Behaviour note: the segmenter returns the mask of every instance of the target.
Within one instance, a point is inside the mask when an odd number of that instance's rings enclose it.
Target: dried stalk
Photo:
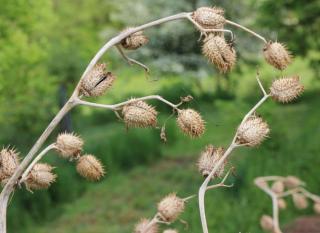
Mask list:
[[[46,149],[35,158],[36,155],[52,132],[57,126],[61,120],[71,109],[77,105],[88,105],[88,106],[105,108],[114,110],[131,101],[128,101],[113,105],[104,105],[92,103],[80,100],[82,96],[79,96],[81,82],[93,68],[108,49],[119,44],[124,39],[130,35],[148,28],[153,27],[168,22],[176,20],[185,19],[191,22],[200,30],[201,34],[212,32],[230,32],[233,39],[233,34],[230,30],[220,29],[204,29],[192,19],[192,12],[185,12],[162,18],[122,32],[112,38],[105,44],[102,47],[94,56],[86,68],[74,90],[70,98],[53,119],[37,140],[4,187],[0,195],[0,233],[7,233],[6,221],[6,217],[9,197],[19,183],[20,179],[25,179],[25,177],[36,162],[39,161],[46,151]],[[157,99],[167,104],[176,110],[180,104],[173,104],[159,96],[140,97],[140,100],[153,99]],[[148,67],[139,62],[127,57],[120,48],[119,51],[124,58],[131,64],[132,63],[139,65],[147,72],[149,71]],[[207,178],[202,186],[199,198],[203,201],[206,188],[211,176],[215,172],[212,172],[208,178]],[[266,42],[266,40],[257,34],[242,26],[229,21],[226,22],[238,27],[256,36]],[[218,164],[221,164],[225,158],[227,158],[231,151],[239,145],[236,145],[234,140],[225,154],[223,160]],[[269,97],[266,94],[257,105],[252,109],[250,114],[248,113],[247,117],[251,115],[255,110],[258,107]],[[204,230],[206,227],[206,223],[204,219],[204,207],[200,202],[200,209],[202,213],[202,219]],[[217,167],[213,170],[217,170],[218,166]]]
[[[201,221],[203,232],[204,233],[209,233],[208,229],[205,211],[205,194],[207,190],[207,187],[209,183],[213,176],[219,168],[226,160],[230,155],[235,148],[240,147],[245,145],[235,143],[238,135],[236,131],[234,138],[228,148],[220,159],[216,164],[210,173],[204,181],[199,190],[199,195],[198,199],[199,203],[199,208]],[[264,95],[260,100],[245,116],[241,122],[240,125],[246,121],[270,96],[271,95],[266,94],[266,92],[261,83],[257,74],[257,80],[259,84],[259,86],[261,90]]]
[[[229,176],[231,171],[234,168],[231,168],[225,175],[222,180],[218,183],[207,187],[206,190],[217,189],[215,188],[224,187],[229,188],[233,186],[233,184],[229,185],[226,185],[225,182],[228,177]],[[145,231],[141,232],[142,233],[147,233],[149,228],[154,224],[160,223],[169,225],[172,223],[170,222],[165,222],[160,220],[159,217],[159,213],[156,213],[155,215],[149,223]],[[194,194],[182,199],[186,202],[193,198],[197,196],[198,195]]]
[[[267,176],[265,177],[259,177],[255,179],[255,185],[271,197],[272,201],[273,217],[273,231],[276,233],[282,233],[281,228],[280,230],[279,215],[279,199],[282,198],[293,195],[298,193],[312,200],[316,203],[320,203],[320,197],[316,195],[311,193],[301,186],[305,184],[302,182],[296,187],[287,191],[281,192],[282,193],[277,193],[273,190],[270,187],[267,182],[285,182],[286,178],[287,177],[275,176]]]

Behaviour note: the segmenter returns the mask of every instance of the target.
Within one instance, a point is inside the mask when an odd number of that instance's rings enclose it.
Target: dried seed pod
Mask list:
[[[280,43],[276,42],[268,42],[263,49],[263,53],[266,60],[269,64],[280,70],[284,70],[291,62],[292,61],[292,57],[290,53],[287,51],[286,46]]]
[[[113,84],[114,81],[116,77],[110,72],[106,72],[106,64],[96,64],[81,81],[80,88],[80,93],[85,96],[92,96],[94,97],[103,95]]]
[[[307,198],[303,195],[299,193],[296,193],[292,195],[294,206],[298,209],[304,209],[308,207],[308,202]]]
[[[102,177],[104,176],[105,172],[102,164],[101,163],[95,156],[91,155],[82,155],[77,162],[77,164],[76,168],[78,173],[83,177],[91,181],[97,181]]]
[[[279,209],[286,209],[287,205],[285,200],[283,198],[279,198],[281,199],[278,199],[278,205]]]
[[[274,182],[271,188],[273,192],[279,194],[283,192],[285,187],[284,186],[283,182],[281,181],[278,181]]]
[[[58,135],[55,145],[55,148],[62,157],[67,158],[73,158],[77,157],[81,153],[84,142],[83,141],[80,137],[72,133],[63,133]]]
[[[255,116],[251,116],[244,122],[238,127],[237,134],[237,138],[236,142],[239,144],[245,144],[252,147],[258,145],[266,138],[270,131],[267,123],[263,121],[263,119],[259,117]]]
[[[162,232],[164,233],[178,233],[178,231],[174,229],[166,229],[166,230]]]
[[[193,12],[192,17],[199,25],[205,29],[221,29],[223,28],[226,21],[224,17],[224,11],[222,8],[214,7],[201,7],[199,8]]]
[[[134,233],[157,233],[158,231],[158,226],[156,222],[152,222],[148,219],[141,219],[138,224],[136,224],[135,228]]]
[[[204,121],[201,116],[198,112],[192,109],[185,109],[183,110],[179,110],[177,119],[177,123],[181,130],[187,135],[188,135],[193,138],[199,137],[204,133],[205,129],[205,125]]]
[[[301,181],[298,177],[292,176],[287,176],[284,180],[284,185],[288,188],[290,189],[298,187],[304,184],[305,183]]]
[[[270,88],[270,94],[275,100],[280,102],[285,103],[289,102],[295,99],[299,96],[301,95],[304,90],[304,86],[299,82],[299,76],[294,76],[290,77],[285,77],[278,79],[274,81],[273,82]]]
[[[205,177],[209,175],[214,167],[223,155],[225,150],[221,147],[216,148],[211,145],[208,145],[205,150],[201,153],[200,159],[198,161],[198,169],[201,174],[201,175],[205,176]],[[212,178],[221,177],[223,174],[226,162],[226,161],[222,163],[214,174]]]
[[[155,127],[157,123],[157,114],[158,114],[154,107],[150,106],[146,102],[142,101],[137,101],[131,103],[124,106],[122,110],[122,113],[124,117],[124,122],[126,123],[127,127],[139,127],[143,128],[150,127]]]
[[[263,215],[260,220],[260,224],[261,228],[265,231],[273,231],[273,228],[274,226],[272,217],[268,215]]]
[[[177,197],[175,193],[171,194],[170,194],[161,200],[158,204],[158,212],[163,220],[167,222],[172,222],[177,219],[178,216],[183,212],[185,204],[184,200],[178,197]]]
[[[134,33],[130,35],[121,41],[121,44],[123,48],[130,50],[135,50],[148,43],[149,41],[148,37],[145,36],[142,30],[138,32]],[[124,31],[126,31],[133,28],[129,28]]]
[[[315,202],[313,206],[313,209],[316,214],[320,214],[320,202]]]
[[[212,63],[217,66],[217,67],[221,73],[225,73],[231,70],[234,66],[236,62],[236,52],[232,46],[226,42],[224,38],[220,36],[217,36],[213,34],[210,34],[204,41],[203,47],[202,48],[202,52],[205,57]]]
[[[3,186],[11,176],[12,176],[19,164],[19,153],[14,149],[7,148],[3,148],[0,153],[0,181],[2,182]]]
[[[53,173],[52,174],[53,167],[47,164],[43,163],[39,163],[35,164],[26,178],[26,179],[25,183],[28,189],[38,190],[39,189],[47,189],[56,179],[57,175]]]

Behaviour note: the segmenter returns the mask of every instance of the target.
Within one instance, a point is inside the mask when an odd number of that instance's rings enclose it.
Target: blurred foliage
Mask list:
[[[264,112],[278,130],[260,153],[266,154],[270,152],[287,156],[279,160],[283,162],[294,152],[297,159],[287,168],[288,172],[307,167],[297,156],[305,153],[304,144],[308,145],[307,159],[311,161],[312,154],[319,151],[314,133],[317,128],[316,111],[311,117],[307,112],[318,107],[319,77],[319,1],[256,1],[216,0],[214,4],[225,8],[227,17],[259,32],[267,38],[285,42],[297,57],[292,65],[284,72],[277,71],[263,62],[261,42],[241,30],[235,29],[238,64],[234,71],[226,75],[219,74],[201,55],[201,42],[197,42],[199,34],[188,21],[173,22],[150,29],[145,32],[151,39],[149,44],[143,48],[127,54],[151,67],[151,77],[146,77],[138,66],[128,67],[116,51],[112,49],[102,58],[119,78],[107,96],[92,100],[104,103],[120,102],[131,97],[158,93],[176,104],[181,96],[192,95],[195,99],[183,106],[194,108],[205,114],[209,133],[202,139],[192,141],[181,135],[175,124],[171,109],[155,100],[151,102],[160,111],[159,128],[165,124],[169,141],[166,145],[159,142],[160,129],[131,129],[127,132],[122,122],[118,122],[113,112],[82,107],[72,111],[72,123],[75,131],[83,136],[86,141],[85,152],[97,154],[112,177],[120,172],[125,172],[123,176],[107,179],[98,186],[97,193],[90,183],[85,182],[76,174],[74,164],[62,160],[52,152],[45,160],[57,167],[58,181],[47,191],[40,191],[33,194],[21,190],[17,191],[9,209],[9,229],[13,232],[35,232],[33,226],[59,217],[65,209],[63,204],[71,202],[88,191],[80,205],[63,215],[62,219],[75,215],[92,211],[89,201],[95,195],[111,201],[103,202],[98,197],[97,206],[115,201],[114,206],[131,215],[128,220],[126,215],[120,216],[121,224],[115,220],[118,216],[114,215],[110,220],[120,227],[124,221],[128,229],[135,220],[157,199],[153,194],[161,183],[169,193],[177,183],[162,184],[170,177],[190,178],[181,189],[188,189],[193,176],[188,171],[175,174],[176,170],[155,177],[155,187],[143,190],[151,194],[143,201],[129,198],[143,188],[138,185],[130,189],[130,179],[126,179],[126,171],[138,166],[129,176],[138,174],[137,180],[146,169],[142,164],[154,162],[162,156],[170,157],[177,156],[179,162],[186,154],[191,156],[214,139],[217,144],[225,144],[230,138],[241,116],[248,108],[247,103],[254,103],[260,95],[254,78],[256,67],[260,69],[262,82],[267,85],[277,76],[300,74],[307,91],[303,98],[304,105],[289,105],[286,110],[298,118],[282,119],[281,109],[274,115],[271,103]],[[182,0],[178,1],[160,0],[113,1],[109,0],[49,0],[0,0],[0,141],[2,145],[15,145],[24,155],[58,110],[61,102],[65,101],[58,92],[64,90],[68,96],[91,58],[103,43],[124,28],[141,24],[155,19],[184,11],[191,11],[200,6],[212,6],[214,2],[207,0]],[[231,197],[242,194],[241,205],[256,215],[261,214],[253,208],[249,207],[245,192],[257,171],[264,170],[265,174],[282,171],[278,160],[268,160],[268,166],[264,168],[265,158],[257,158],[253,163],[258,166],[247,168],[244,160],[238,164],[240,177],[237,181],[238,185]],[[230,206],[224,205],[218,214],[209,204],[210,215],[216,213],[212,227],[227,213],[235,211]],[[255,228],[245,229],[245,225],[254,225],[257,221],[253,217],[241,223],[241,215],[237,220],[243,230],[258,232]],[[289,133],[295,123],[308,119],[310,125],[300,133],[301,126],[297,126],[294,134]],[[198,228],[198,217],[195,211],[186,217],[194,225],[193,232]],[[283,139],[295,142],[302,138],[301,144],[278,145]],[[118,197],[127,192],[125,203],[133,201],[133,213],[130,206],[123,205],[123,200]],[[90,232],[98,232],[109,223],[97,216],[105,225],[98,225]],[[104,187],[111,189],[115,188],[115,192],[106,193],[100,192]],[[307,179],[313,170],[309,168],[302,173]],[[240,230],[231,225],[224,231],[233,232]],[[249,191],[256,199],[260,198],[251,187]],[[49,140],[55,140],[56,131]],[[146,182],[152,182],[152,174]],[[61,227],[60,220],[54,226]],[[97,211],[104,215],[103,208]],[[159,167],[159,174],[164,171]],[[306,163],[310,166],[317,163]],[[279,17],[274,17],[275,11]],[[118,181],[119,188],[115,187]]]

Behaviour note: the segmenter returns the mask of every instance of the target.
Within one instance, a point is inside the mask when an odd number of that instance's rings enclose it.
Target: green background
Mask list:
[[[0,0],[0,145],[13,145],[24,156],[71,92],[92,56],[111,37],[125,28],[184,11],[191,11],[200,6],[219,6],[225,9],[227,18],[249,27],[260,33],[268,39],[286,43],[294,55],[294,61],[284,72],[277,71],[265,62],[262,55],[262,43],[250,35],[235,28],[231,28],[236,35],[237,65],[232,72],[222,76],[201,54],[201,42],[197,42],[199,34],[188,21],[176,21],[146,30],[151,42],[147,46],[128,54],[152,68],[148,78],[140,67],[127,65],[113,48],[101,59],[117,77],[114,86],[105,96],[88,100],[101,103],[117,103],[132,97],[159,94],[173,102],[178,102],[181,96],[192,95],[195,99],[182,107],[192,107],[201,113],[206,123],[206,131],[203,138],[192,140],[183,135],[178,128],[170,108],[158,102],[150,101],[160,113],[159,125],[166,123],[168,143],[161,143],[158,129],[127,129],[110,111],[78,106],[49,139],[47,143],[54,141],[57,134],[67,128],[81,135],[85,142],[85,151],[97,155],[106,167],[107,174],[101,182],[92,184],[79,177],[76,172],[74,163],[63,160],[54,153],[50,153],[44,160],[57,168],[58,180],[49,190],[37,191],[32,194],[22,189],[16,190],[9,206],[8,219],[9,232],[22,233],[69,233],[132,232],[135,223],[142,217],[152,217],[156,211],[156,203],[169,193],[176,191],[181,198],[196,192],[204,179],[197,172],[196,163],[200,152],[208,144],[227,147],[231,140],[239,123],[244,115],[262,96],[255,79],[256,69],[260,70],[262,81],[267,88],[275,78],[282,76],[299,75],[306,91],[296,102],[284,105],[269,100],[258,111],[271,126],[270,138],[257,148],[241,148],[233,153],[229,164],[236,167],[235,174],[227,181],[234,184],[234,188],[210,190],[206,196],[206,208],[210,232],[262,232],[259,226],[259,220],[262,214],[271,214],[271,200],[253,185],[253,179],[258,176],[269,175],[295,175],[306,181],[311,192],[320,193],[318,173],[320,164],[319,125],[319,62],[320,58],[319,43],[320,1],[274,1],[232,0],[228,1],[184,0],[175,1],[163,0],[112,1],[108,0]],[[197,200],[192,199],[181,217],[188,225],[177,222],[172,225],[182,232],[201,232]],[[281,221],[284,226],[299,215],[312,215],[312,208],[297,212],[289,199],[287,211],[281,212]]]

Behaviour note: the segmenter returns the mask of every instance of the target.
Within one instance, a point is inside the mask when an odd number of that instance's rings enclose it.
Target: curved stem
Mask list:
[[[148,75],[150,71],[150,70],[147,66],[138,61],[131,58],[127,56],[123,50],[120,45],[116,45],[116,47],[122,57],[127,61],[129,65],[135,64],[143,68]]]
[[[150,100],[155,99],[160,101],[168,105],[176,110],[180,110],[177,108],[183,103],[181,102],[177,104],[174,104],[169,101],[158,95],[149,95],[151,96],[147,96],[133,99],[116,104],[109,105],[94,103],[81,100],[80,99],[76,99],[76,104],[89,106],[93,107],[109,109],[113,110],[117,110],[122,107],[128,104],[130,104],[139,101]]]
[[[234,26],[239,28],[251,34],[261,40],[265,43],[267,43],[267,40],[262,36],[255,32],[251,30],[246,27],[232,21],[228,20],[226,20],[226,24],[227,23]]]
[[[51,150],[57,147],[55,145],[54,143],[48,146],[36,156],[36,157],[24,172],[21,177],[20,181],[19,182],[20,184],[24,182],[26,179],[29,173],[37,162],[43,158],[44,156],[45,155]]]

